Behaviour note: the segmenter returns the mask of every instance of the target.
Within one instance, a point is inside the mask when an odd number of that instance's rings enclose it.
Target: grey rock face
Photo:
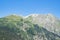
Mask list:
[[[35,15],[37,14],[33,14],[28,17],[26,18],[29,20],[33,23],[37,24],[44,27],[45,28],[51,32],[55,33],[59,35],[60,35],[60,31],[59,33],[60,27],[60,20],[51,14],[46,14],[48,15],[44,14],[46,15],[41,14]]]

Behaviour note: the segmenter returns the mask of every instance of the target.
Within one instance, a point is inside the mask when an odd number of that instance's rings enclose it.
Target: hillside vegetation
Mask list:
[[[11,15],[9,16],[8,16],[0,18],[0,40],[60,40],[60,20],[50,15],[45,16],[47,15],[35,15],[36,16],[31,15],[26,18],[24,18],[20,16],[15,15]],[[41,17],[43,16],[43,18]],[[49,17],[49,18],[48,19],[48,17]],[[42,20],[42,21],[41,22],[41,20]]]

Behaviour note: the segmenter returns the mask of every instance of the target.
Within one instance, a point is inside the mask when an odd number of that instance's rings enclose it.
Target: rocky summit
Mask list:
[[[60,19],[56,17],[51,14],[32,14],[30,15],[25,17],[16,15],[11,15],[4,17],[0,18],[0,40],[60,40]]]

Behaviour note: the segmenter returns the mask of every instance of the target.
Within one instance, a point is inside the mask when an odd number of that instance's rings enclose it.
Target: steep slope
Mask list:
[[[44,27],[45,28],[51,32],[55,33],[59,35],[60,35],[60,30],[59,32],[60,28],[60,20],[52,15],[53,14],[46,14],[48,15],[44,14],[46,15],[40,14],[33,14],[29,16],[27,18],[25,18],[33,23],[37,24]]]
[[[55,33],[50,31],[52,29],[49,30],[42,26],[46,26],[44,25],[42,25],[35,22],[39,20],[34,21],[32,20],[34,17],[30,16],[33,18],[31,19],[29,18],[31,17],[25,18],[24,18],[20,16],[15,15],[11,15],[9,16],[5,16],[7,17],[0,18],[0,40],[60,40],[60,35],[59,35]],[[42,22],[41,20],[39,23]],[[37,14],[36,17],[38,16]],[[47,27],[49,27],[48,25]],[[60,20],[59,19],[59,21],[60,21]],[[57,21],[57,23],[58,23],[58,22]],[[57,24],[57,26],[58,26],[58,25]],[[60,32],[60,31],[59,30],[59,32]]]

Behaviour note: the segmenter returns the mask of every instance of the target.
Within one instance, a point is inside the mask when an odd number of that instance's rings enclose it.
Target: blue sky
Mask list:
[[[38,14],[46,14],[50,13],[54,15],[59,18],[60,18],[60,0],[0,0],[0,17],[1,17],[12,14],[22,15],[25,16],[33,13]]]

